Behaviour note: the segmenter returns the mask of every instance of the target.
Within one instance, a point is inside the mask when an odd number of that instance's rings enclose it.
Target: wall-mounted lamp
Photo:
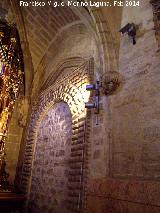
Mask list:
[[[96,89],[96,85],[94,84],[88,84],[90,85],[86,85],[86,90],[88,91],[92,91]]]
[[[131,37],[133,41],[133,45],[137,44],[136,43],[136,25],[133,23],[129,23],[127,24],[122,28],[121,28],[119,32],[123,33],[121,34],[127,33],[129,37]]]
[[[95,114],[98,114],[99,112],[99,108],[100,90],[103,95],[109,96],[113,94],[117,91],[120,86],[122,86],[123,79],[119,72],[113,71],[108,71],[102,76],[101,83],[98,81],[96,81],[96,84],[92,84],[86,85],[86,90],[89,91],[93,91],[93,98],[94,100],[90,102],[85,103],[85,108],[90,109],[95,109]]]
[[[96,103],[87,102],[86,104],[85,102],[85,108],[90,109],[96,108]]]
[[[96,81],[96,84],[92,84],[86,85],[86,90],[89,91],[93,91],[94,93],[94,98],[95,98],[94,102],[89,102],[85,103],[85,108],[90,109],[95,109],[95,113],[98,114],[99,112],[99,99],[100,91],[99,86],[100,88],[99,83],[99,81]]]

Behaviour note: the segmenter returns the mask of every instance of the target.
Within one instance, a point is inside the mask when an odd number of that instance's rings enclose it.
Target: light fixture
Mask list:
[[[89,109],[96,108],[96,103],[88,102],[89,103],[85,103],[85,108]]]
[[[88,91],[92,91],[96,89],[96,85],[94,84],[88,84],[90,85],[86,85],[86,90]]]
[[[133,41],[133,45],[137,44],[136,43],[136,25],[133,23],[129,23],[127,24],[122,28],[121,28],[119,32],[123,33],[121,34],[127,33],[129,37],[131,37]]]
[[[92,84],[86,85],[86,90],[88,91],[92,91],[94,92],[93,96],[94,100],[94,102],[89,102],[85,103],[85,108],[90,109],[95,109],[95,113],[98,114],[99,112],[99,100],[100,90],[99,81],[96,81],[96,84]]]

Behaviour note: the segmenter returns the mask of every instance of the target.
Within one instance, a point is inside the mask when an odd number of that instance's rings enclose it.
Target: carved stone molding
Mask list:
[[[110,71],[108,72],[104,75],[102,77],[102,90],[103,94],[107,95],[111,95],[116,92],[122,82],[122,78],[118,72],[114,71]]]

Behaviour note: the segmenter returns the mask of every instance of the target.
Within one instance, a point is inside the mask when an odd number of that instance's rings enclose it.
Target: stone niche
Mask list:
[[[70,150],[72,130],[72,119],[70,110],[68,105],[63,102],[59,102],[47,111],[44,116],[40,123],[39,129],[37,131],[37,135],[35,149],[33,164],[31,188],[29,207],[30,212],[47,212],[62,213],[66,213],[66,208],[65,210],[67,195],[68,171],[69,168],[68,161],[70,154]]]

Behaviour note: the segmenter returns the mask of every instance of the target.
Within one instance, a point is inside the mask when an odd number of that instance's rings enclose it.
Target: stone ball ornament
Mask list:
[[[116,93],[117,89],[118,91],[119,89],[122,84],[122,76],[116,71],[110,71],[106,73],[102,76],[102,83],[101,87],[102,93],[108,96]]]

